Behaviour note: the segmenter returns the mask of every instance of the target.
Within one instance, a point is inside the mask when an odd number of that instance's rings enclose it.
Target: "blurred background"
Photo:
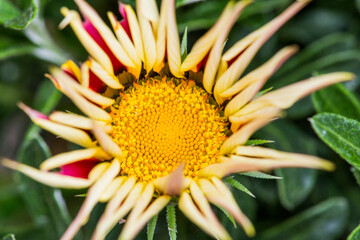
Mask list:
[[[360,106],[357,96],[359,92],[359,78],[352,82],[322,90],[300,101],[286,112],[286,117],[277,121],[257,132],[253,138],[274,140],[264,146],[282,150],[316,155],[334,162],[338,168],[333,172],[322,172],[313,170],[295,169],[277,170],[273,173],[283,179],[270,179],[256,178],[238,174],[234,177],[240,184],[233,192],[241,208],[253,222],[257,230],[256,240],[271,239],[347,239],[351,232],[357,227],[349,239],[360,239],[359,225],[360,221],[360,136],[360,124],[348,129],[346,123],[342,127],[351,133],[352,150],[341,145],[333,150],[317,136],[309,120],[318,112],[332,112],[344,116],[347,124],[349,118],[360,121]],[[51,65],[60,65],[68,59],[80,62],[87,59],[87,54],[69,27],[59,31],[58,26],[62,19],[59,8],[66,6],[71,9],[77,9],[72,0],[0,0],[0,157],[8,157],[35,166],[51,155],[76,147],[33,126],[23,112],[19,110],[16,104],[21,101],[36,109],[48,114],[55,108],[63,110],[77,111],[68,99],[60,94],[44,76]],[[315,0],[274,35],[257,55],[248,70],[263,63],[284,46],[295,44],[300,45],[301,51],[280,68],[263,89],[278,88],[311,76],[334,71],[351,71],[358,75],[360,71],[360,0]],[[52,189],[44,186],[0,166],[0,239],[58,239],[76,214],[84,198],[74,196],[85,192]],[[192,45],[217,19],[228,0],[177,0],[177,18],[180,37],[187,31],[189,52]],[[294,0],[256,0],[241,15],[229,37],[225,49],[252,31],[260,27],[282,12]],[[211,239],[177,211],[177,238],[182,239]],[[117,0],[98,1],[88,0],[109,25],[106,14],[109,9],[119,17]],[[213,209],[234,239],[246,239],[242,229],[218,209]],[[77,239],[89,239],[104,206],[98,203],[88,223],[77,236]],[[159,216],[154,239],[169,239],[164,210]],[[121,225],[110,233],[107,239],[116,239],[121,229]],[[137,239],[146,239],[146,228]],[[316,128],[317,119],[313,118],[313,127]],[[134,1],[127,0],[123,2],[134,5]],[[336,152],[340,153],[348,162],[341,158]]]

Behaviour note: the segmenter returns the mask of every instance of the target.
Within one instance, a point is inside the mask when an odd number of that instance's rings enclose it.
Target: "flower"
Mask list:
[[[229,235],[216,218],[209,203],[219,205],[233,216],[249,236],[255,235],[254,227],[237,205],[232,193],[221,180],[225,176],[238,172],[263,171],[286,167],[299,167],[333,170],[333,164],[317,157],[282,152],[257,146],[245,146],[246,142],[255,131],[281,115],[282,110],[288,108],[302,97],[320,88],[336,83],[353,79],[353,74],[343,72],[314,77],[262,95],[256,96],[268,78],[297,50],[296,46],[285,47],[263,65],[244,75],[245,70],[258,50],[279,28],[307,4],[309,0],[298,0],[275,19],[239,41],[223,54],[223,47],[229,32],[239,15],[251,1],[229,2],[215,25],[195,43],[188,55],[182,60],[175,16],[174,0],[162,0],[160,14],[154,0],[138,0],[136,6],[137,16],[130,5],[120,4],[119,10],[124,20],[118,21],[113,13],[108,13],[115,35],[92,8],[83,0],[76,0],[84,19],[75,11],[63,7],[61,11],[65,18],[59,27],[70,25],[91,57],[79,66],[70,60],[60,68],[52,68],[48,76],[57,88],[73,101],[86,116],[66,112],[54,112],[48,116],[42,114],[21,103],[19,105],[37,125],[83,148],[54,156],[44,161],[38,169],[6,159],[2,161],[3,165],[16,170],[40,182],[54,187],[80,189],[89,188],[84,202],[77,216],[63,235],[62,239],[72,239],[86,221],[97,202],[109,202],[93,234],[93,239],[102,239],[125,216],[130,212],[119,239],[132,239],[150,219],[165,207],[172,198],[177,199],[179,208],[187,217],[211,236],[221,239],[230,239]]]

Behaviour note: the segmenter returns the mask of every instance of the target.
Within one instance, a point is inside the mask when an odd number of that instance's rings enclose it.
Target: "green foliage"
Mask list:
[[[355,229],[354,230],[347,239],[348,240],[356,240],[360,239],[360,225]]]
[[[240,175],[242,175],[255,178],[264,179],[271,179],[275,180],[278,179],[282,179],[281,177],[277,176],[275,176],[261,172],[253,171],[255,172],[248,172],[240,173]]]
[[[19,1],[9,0],[0,0],[0,23],[7,27],[20,30],[24,28],[33,20],[35,16],[37,11],[37,7],[33,0],[23,0]]]
[[[175,206],[171,205],[168,205],[166,208],[168,229],[170,240],[176,240],[177,236],[177,232],[176,217],[176,213]]]
[[[224,183],[225,182],[237,189],[243,192],[244,192],[252,197],[256,198],[255,197],[254,194],[253,194],[242,184],[233,178],[232,177],[228,177],[224,179]]]
[[[303,212],[272,228],[271,228],[260,234],[254,239],[259,240],[287,240],[304,239],[329,240],[336,239],[345,229],[349,212],[349,207],[347,201],[343,198],[331,198]]]
[[[156,226],[157,221],[158,217],[158,215],[156,215],[150,219],[147,225],[147,239],[149,240],[153,240]]]
[[[337,114],[329,113],[321,113],[316,115],[310,119],[312,126],[320,138],[349,163],[358,169],[360,169],[360,133],[360,123],[355,120],[347,118]]]

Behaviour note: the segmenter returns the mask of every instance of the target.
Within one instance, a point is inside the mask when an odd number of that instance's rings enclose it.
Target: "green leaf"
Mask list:
[[[352,93],[345,87],[341,84],[338,84],[331,86],[318,91],[312,94],[312,99],[315,107],[318,113],[329,112],[339,114],[349,118],[360,120],[360,103],[354,94]]]
[[[147,236],[148,240],[153,240],[154,235],[157,222],[158,216],[158,214],[156,215],[150,219],[150,220],[147,225]]]
[[[188,41],[187,32],[187,27],[186,27],[184,32],[183,35],[182,41],[181,44],[181,60],[184,61],[186,57],[188,52],[187,51],[187,39]]]
[[[236,222],[232,215],[228,213],[228,211],[222,207],[216,204],[213,204],[220,209],[224,214],[231,222],[233,224],[234,228],[237,228]]]
[[[170,239],[171,240],[176,240],[177,236],[176,216],[175,207],[174,205],[173,205],[169,205],[166,207],[167,217],[168,228]]]
[[[34,222],[38,227],[43,229],[44,239],[60,238],[70,223],[71,219],[68,212],[60,190],[51,188],[43,185],[19,173],[16,174],[16,175],[23,198],[29,212]],[[36,167],[44,160],[50,157],[50,151],[43,139],[39,136],[34,136],[34,137],[25,141],[20,150],[18,160],[29,165]]]
[[[355,178],[358,184],[360,185],[360,170],[357,169],[353,167],[352,166],[351,171],[352,171]]]
[[[271,143],[275,141],[270,140],[258,139],[250,139],[252,140],[248,140],[245,144],[247,146],[253,146],[262,145],[267,143]]]
[[[352,233],[351,233],[347,239],[348,240],[359,240],[360,238],[360,224],[358,227],[354,229]]]
[[[9,234],[5,236],[1,239],[4,240],[16,240],[15,235],[13,234]]]
[[[344,198],[331,198],[289,219],[278,225],[259,234],[255,239],[258,240],[296,240],[300,239],[327,240],[338,239],[339,235],[342,233],[346,226],[349,213],[349,208],[347,200]]]
[[[0,24],[2,24],[7,27],[15,29],[22,29],[26,27],[34,18],[36,14],[37,10],[37,8],[33,0],[12,1],[10,0],[0,0]]]
[[[350,164],[360,170],[360,124],[358,121],[344,117],[343,116],[331,113],[321,113],[316,115],[310,119],[312,127],[320,138],[336,152]]]
[[[242,175],[255,178],[264,179],[276,179],[274,180],[282,179],[282,177],[272,175],[261,172],[255,171],[253,172],[248,172],[240,173],[238,174]]]
[[[255,198],[254,194],[253,194],[243,185],[239,182],[233,178],[232,177],[228,177],[223,180],[223,181],[234,187],[239,190],[244,192],[249,195]]]
[[[270,87],[268,88],[258,92],[255,96],[254,99],[259,97],[265,94],[273,89],[273,87]]]

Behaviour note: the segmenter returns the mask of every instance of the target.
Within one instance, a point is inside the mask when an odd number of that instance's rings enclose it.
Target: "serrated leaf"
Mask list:
[[[220,209],[224,214],[231,222],[233,224],[234,228],[237,228],[236,222],[232,215],[228,213],[229,212],[222,207],[216,204],[213,204]]]
[[[270,140],[258,139],[250,139],[252,140],[248,140],[245,144],[247,146],[253,146],[262,145],[267,143],[271,143],[275,141]]]
[[[312,94],[312,98],[315,108],[318,113],[329,112],[339,114],[349,118],[360,120],[360,103],[354,94],[341,84],[337,84],[332,86],[322,89]]]
[[[358,121],[344,117],[340,115],[331,113],[320,113],[311,118],[310,121],[313,128],[319,137],[336,152],[350,164],[360,170],[360,124]]]
[[[153,240],[154,235],[157,222],[158,216],[158,214],[156,215],[150,219],[150,220],[147,225],[147,239],[149,240]]]
[[[37,6],[35,4],[33,0],[12,1],[8,0],[0,0],[0,24],[2,24],[7,27],[15,29],[22,29],[26,27],[34,18],[36,14],[37,10]]]
[[[167,218],[168,228],[170,240],[176,240],[177,236],[176,216],[175,206],[171,205],[168,205],[166,208]]]
[[[333,240],[338,239],[339,235],[342,233],[346,226],[349,213],[349,208],[347,200],[344,198],[331,198],[291,218],[286,220],[282,223],[259,234],[255,239],[258,240],[295,240],[300,239]]]
[[[186,27],[184,32],[183,35],[181,44],[180,48],[181,46],[181,60],[184,61],[186,57],[188,52],[187,51],[187,39],[188,41],[187,32],[187,27]]]
[[[359,240],[360,238],[360,225],[354,229],[352,233],[351,233],[347,239],[348,240]]]
[[[273,87],[270,87],[268,88],[258,92],[255,96],[254,98],[257,98],[265,94],[273,89]]]
[[[255,198],[255,195],[250,192],[246,187],[236,180],[235,179],[231,177],[228,177],[223,180],[223,181],[234,187],[239,190],[246,193],[246,194],[250,195],[250,196]]]
[[[277,180],[282,179],[282,177],[276,176],[261,172],[255,171],[253,172],[249,172],[239,173],[239,174],[250,177],[262,179],[273,179]]]

